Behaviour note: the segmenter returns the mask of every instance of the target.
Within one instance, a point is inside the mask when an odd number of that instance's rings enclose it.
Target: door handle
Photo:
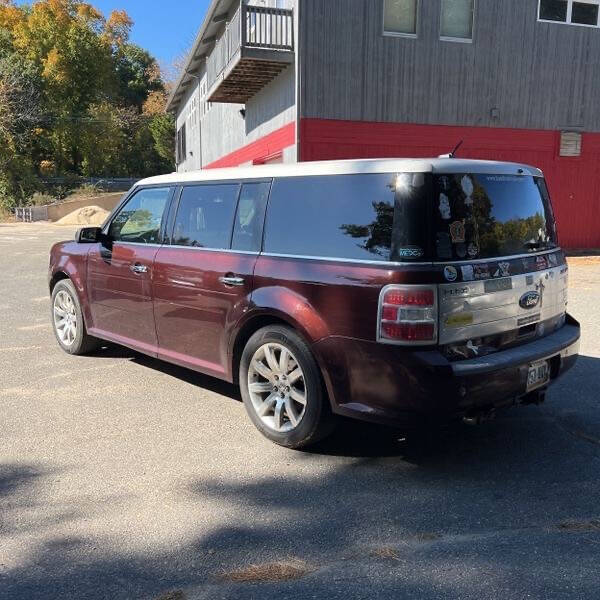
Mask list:
[[[233,287],[240,287],[244,285],[245,281],[243,278],[231,275],[227,275],[219,278],[219,281],[226,286]]]
[[[139,263],[136,263],[130,267],[130,270],[134,273],[139,274],[143,274],[148,272],[148,267]]]

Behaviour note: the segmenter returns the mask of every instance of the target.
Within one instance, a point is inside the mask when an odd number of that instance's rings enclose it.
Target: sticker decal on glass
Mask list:
[[[455,282],[456,281],[458,277],[458,273],[457,269],[453,266],[446,266],[444,270],[444,275],[447,281],[451,282]]]
[[[462,189],[466,196],[465,201],[465,205],[469,206],[473,204],[473,200],[472,196],[474,191],[474,187],[473,182],[470,176],[466,175],[461,179],[461,185]]]
[[[467,254],[467,247],[465,243],[458,243],[460,244],[456,244],[456,248],[455,248],[457,256],[462,259],[466,258]]]
[[[479,254],[479,247],[474,243],[470,243],[468,247],[468,255],[472,258],[476,258]]]
[[[424,249],[414,246],[415,247],[411,247],[401,248],[396,251],[397,256],[400,258],[420,258],[424,256]]]
[[[488,264],[479,264],[474,266],[474,276],[476,280],[480,280],[487,279],[491,278],[490,270]]]
[[[452,241],[452,243],[456,244],[465,242],[465,225],[464,221],[454,221],[450,226],[450,234]]]
[[[475,277],[474,274],[474,269],[473,265],[465,265],[461,267],[462,276],[464,281],[473,281]]]
[[[440,202],[439,206],[440,214],[443,220],[451,220],[451,211],[449,199],[443,192],[440,196]]]
[[[437,245],[437,253],[438,257],[444,259],[448,259],[452,258],[452,245],[450,235],[446,233],[441,232],[437,234],[436,247]]]

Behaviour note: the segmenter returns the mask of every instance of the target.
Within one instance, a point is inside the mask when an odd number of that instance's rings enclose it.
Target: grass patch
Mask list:
[[[304,561],[296,560],[292,560],[261,564],[263,565],[254,564],[234,571],[220,573],[219,580],[238,583],[278,582],[299,579],[310,573],[312,570]]]

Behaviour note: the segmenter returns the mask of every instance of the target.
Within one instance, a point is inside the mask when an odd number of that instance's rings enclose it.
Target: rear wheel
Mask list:
[[[252,421],[265,437],[280,445],[291,448],[302,448],[315,443],[330,434],[333,429],[333,418],[324,392],[319,368],[309,347],[294,330],[282,326],[270,326],[256,332],[249,340],[244,350],[240,365],[240,385],[245,406]]]
[[[54,333],[59,344],[64,351],[73,355],[86,354],[98,348],[100,343],[97,339],[87,334],[82,311],[74,285],[69,279],[58,281],[52,292],[52,321]]]

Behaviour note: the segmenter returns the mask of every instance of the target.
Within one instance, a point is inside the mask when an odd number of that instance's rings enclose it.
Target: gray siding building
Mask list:
[[[187,65],[170,100],[168,109],[177,114],[179,170],[271,162],[374,157],[425,157],[448,152],[463,139],[462,156],[529,162],[543,168],[549,181],[564,244],[571,247],[600,247],[600,77],[600,0],[213,0],[195,43]]]

